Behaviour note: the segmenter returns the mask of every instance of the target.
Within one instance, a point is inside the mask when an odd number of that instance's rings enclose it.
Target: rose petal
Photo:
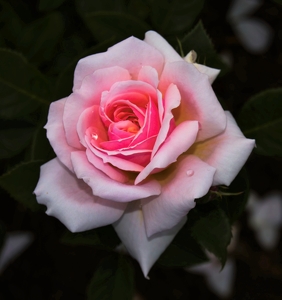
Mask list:
[[[218,69],[207,67],[207,66],[195,63],[194,66],[202,73],[207,75],[210,83],[211,85],[217,77],[220,72],[220,70]]]
[[[172,109],[174,109],[180,105],[181,97],[176,85],[172,84],[168,86],[168,88],[164,97],[164,113],[161,119],[162,119],[162,124],[160,130],[158,134],[157,139],[152,152],[152,158],[158,150],[160,146],[165,140],[169,132],[171,121],[173,118]],[[162,107],[160,104],[158,105]]]
[[[67,99],[65,105],[63,119],[64,126],[66,134],[66,139],[70,145],[79,149],[83,148],[79,140],[76,127],[80,116],[84,110],[95,105],[100,105],[101,98],[102,92],[110,89],[114,83],[129,80],[131,77],[127,70],[123,69],[119,67],[115,66],[110,68],[98,70],[92,74],[85,77],[80,88],[75,90]]]
[[[125,172],[119,169],[112,166],[111,164],[107,163],[103,163],[102,159],[98,157],[94,154],[88,149],[86,151],[86,155],[90,163],[93,164],[94,167],[100,170],[110,177],[112,179],[116,181],[124,183],[128,181],[129,179],[128,174]]]
[[[174,168],[173,173],[169,170],[165,173],[166,179],[162,189],[162,193],[158,196],[142,200],[142,204],[147,234],[149,237],[158,232],[169,229],[179,223],[182,219],[195,205],[194,199],[204,196],[209,190],[212,184],[214,174],[216,170],[195,156],[189,155],[181,159],[173,166]]]
[[[136,124],[128,120],[126,121],[120,121],[116,123],[111,123],[108,129],[108,134],[109,140],[117,140],[127,138],[134,136],[135,136],[135,132],[138,128]]]
[[[198,121],[186,121],[177,126],[164,143],[148,165],[142,170],[135,180],[135,184],[139,183],[155,170],[167,168],[166,167],[170,164],[176,161],[179,156],[184,152],[186,152],[194,142],[197,136],[198,130]]]
[[[34,192],[36,195],[38,203],[46,205],[47,209],[46,213],[59,219],[70,231],[75,232],[83,231],[110,224],[118,220],[123,213],[127,203],[122,203],[105,200],[93,195],[90,188],[81,180],[79,180],[62,165],[58,159],[54,159],[41,166],[40,179]]]
[[[80,143],[86,148],[87,148],[87,144],[85,140],[86,133],[89,128],[92,128],[93,134],[95,134],[96,139],[100,141],[106,141],[108,138],[107,132],[105,127],[100,117],[99,111],[99,107],[98,105],[94,105],[94,106],[84,110],[80,116],[77,125],[77,133],[79,137]]]
[[[223,133],[215,137],[204,142],[195,144],[188,153],[193,153],[209,164],[217,169],[214,179],[213,185],[218,185],[222,184],[227,185],[231,183],[245,163],[255,145],[255,141],[250,139],[246,139],[240,130],[230,112],[225,112],[227,117],[227,127]]]
[[[155,235],[149,238],[147,237],[144,224],[144,216],[140,207],[140,201],[135,201],[128,204],[128,207],[121,219],[112,225],[131,256],[133,256],[139,263],[145,277],[147,278],[148,273],[153,265],[162,253],[171,242],[177,233],[182,227],[186,221],[186,217],[173,228]]]
[[[133,79],[137,79],[139,73],[142,66],[150,66],[154,68],[160,75],[162,70],[164,62],[164,59],[161,53],[146,43],[134,37],[131,37],[109,48],[107,52],[92,55],[84,58],[79,61],[76,67],[74,77],[74,90],[80,87],[82,80],[88,75],[99,69],[105,68],[113,66],[119,66],[128,70],[131,75]]]
[[[136,135],[131,144],[131,146],[133,146],[138,143],[142,142],[144,140],[153,136],[157,136],[158,133],[160,129],[160,124],[158,108],[154,102],[150,99],[148,103],[148,105],[145,117],[144,124]],[[148,150],[153,150],[153,145],[150,149],[149,147]]]
[[[186,120],[197,120],[200,124],[200,131],[196,140],[201,141],[214,136],[222,132],[226,126],[226,116],[212,89],[207,76],[198,71],[194,65],[183,61],[179,62],[175,62],[166,64],[160,80],[159,88],[163,95],[172,82],[177,86],[181,95],[181,105],[174,112],[176,123],[178,124]]]
[[[104,199],[112,200],[118,202],[127,202],[138,199],[160,194],[161,190],[160,184],[156,181],[152,180],[143,184],[137,185],[124,184],[113,180],[89,163],[86,156],[84,152],[80,151],[76,151],[78,152],[73,152],[71,157],[75,173],[77,177],[82,179],[92,188],[93,194]]]
[[[197,58],[197,53],[193,50],[191,50],[183,59],[189,63],[193,63],[196,68],[202,73],[206,74],[208,76],[210,84],[212,84],[220,72],[220,70],[213,68],[207,67],[207,66],[195,63],[195,62]]]
[[[101,151],[101,149],[99,149],[99,150],[92,145],[89,136],[86,139],[87,145],[90,150],[97,156],[102,159],[104,163],[109,163],[116,167],[126,171],[132,171],[137,172],[142,171],[144,167],[143,166],[138,164],[113,155],[108,155],[108,151]]]
[[[114,101],[121,100],[129,100],[133,103],[139,106],[146,105],[150,98],[157,103],[157,98],[156,89],[149,84],[145,82],[130,80],[126,80],[128,81],[123,81],[113,84],[109,92],[103,94],[101,100],[101,105],[106,107],[108,104],[112,104]]]
[[[139,74],[138,75],[138,80],[141,81],[145,82],[151,85],[155,88],[157,88],[159,81],[158,74],[156,70],[150,66],[143,66],[140,70]]]
[[[145,152],[149,152],[151,157],[151,149],[152,149],[156,139],[156,135],[155,135],[148,138],[145,138],[138,143],[132,145],[128,145],[127,141],[128,139],[110,141],[108,142],[104,142],[100,143],[101,148],[96,147],[101,150],[103,150],[101,149],[107,150],[108,154],[113,155],[119,155],[120,157],[125,156],[127,160],[128,158],[129,160],[129,156],[139,154],[137,153],[141,153],[142,156]]]
[[[68,145],[65,137],[65,133],[62,120],[65,102],[67,98],[62,99],[51,103],[49,110],[48,121],[44,128],[47,130],[47,137],[50,143],[58,158],[67,168],[73,172],[73,169],[71,161],[71,152],[78,150]]]
[[[163,37],[156,32],[154,31],[149,31],[147,32],[146,32],[144,41],[158,50],[164,55],[166,63],[167,62],[182,61],[183,59],[174,49]]]

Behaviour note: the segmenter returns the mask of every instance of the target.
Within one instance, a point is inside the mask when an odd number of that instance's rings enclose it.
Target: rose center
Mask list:
[[[134,134],[138,132],[140,129],[140,128],[139,124],[136,124],[134,123],[130,120],[124,120],[126,121],[121,121],[116,123],[116,127],[120,130],[126,131],[130,133],[134,133]]]

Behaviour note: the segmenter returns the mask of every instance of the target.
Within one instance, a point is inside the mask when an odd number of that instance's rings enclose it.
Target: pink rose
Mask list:
[[[73,232],[82,231],[112,224],[130,254],[139,261],[145,277],[152,266],[186,221],[186,215],[195,205],[194,199],[204,196],[212,185],[229,185],[244,164],[254,146],[254,141],[245,138],[230,113],[223,111],[210,85],[220,71],[202,65],[194,64],[191,53],[184,59],[156,32],[148,31],[144,41],[131,37],[109,48],[107,52],[89,56],[80,60],[75,70],[73,92],[70,96],[52,103],[50,107],[47,126],[47,136],[57,156],[42,167],[39,181],[35,191],[38,202],[47,206],[47,214],[54,216],[62,222]]]

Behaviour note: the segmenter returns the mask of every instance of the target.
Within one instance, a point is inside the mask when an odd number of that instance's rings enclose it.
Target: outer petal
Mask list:
[[[44,128],[47,130],[47,137],[58,158],[69,170],[73,171],[73,169],[70,157],[71,157],[71,152],[78,150],[70,146],[69,146],[66,140],[65,133],[62,120],[63,116],[64,107],[66,98],[62,99],[51,103],[48,116],[48,121]]]
[[[155,88],[157,88],[159,81],[158,74],[156,70],[150,66],[143,66],[140,70],[139,74],[138,75],[138,80],[149,83],[150,84]]]
[[[93,194],[100,197],[104,199],[112,200],[118,202],[127,202],[138,199],[160,194],[161,190],[160,184],[156,181],[152,180],[143,184],[138,185],[128,184],[124,184],[111,179],[101,171],[97,169],[92,165],[89,162],[84,152],[80,151],[72,152],[72,156],[71,158],[73,163],[75,174],[76,172],[77,177],[82,179],[92,188]]]
[[[59,219],[70,231],[75,232],[83,231],[110,224],[118,220],[121,216],[126,208],[126,204],[105,200],[93,195],[89,186],[88,186],[81,180],[79,180],[62,165],[57,158],[45,163],[41,168],[40,179],[34,192],[36,195],[38,203],[46,205],[48,209],[47,209],[46,213]]]
[[[178,161],[173,172],[167,170],[166,176],[167,174],[166,182],[162,189],[162,193],[158,196],[142,200],[142,204],[146,228],[147,235],[151,236],[156,233],[164,230],[168,230],[180,222],[183,218],[195,205],[194,199],[204,196],[208,191],[212,184],[215,169],[199,159],[195,156],[189,155]]]
[[[207,75],[210,83],[211,85],[217,77],[220,72],[220,70],[218,69],[207,67],[207,66],[195,63],[194,66],[202,73]]]
[[[132,256],[138,261],[145,277],[148,278],[147,276],[150,269],[162,253],[171,242],[175,236],[185,223],[187,218],[185,217],[174,227],[169,230],[164,231],[149,238],[147,237],[145,229],[144,220],[144,216],[141,208],[140,207],[140,201],[135,201],[128,204],[126,211],[120,220],[113,224],[115,230],[123,243],[130,254]]]
[[[176,109],[174,113],[177,125],[185,120],[197,120],[200,124],[200,129],[197,140],[200,141],[214,136],[222,132],[226,126],[226,116],[212,89],[207,75],[199,72],[193,64],[186,63],[184,60],[180,62],[175,62],[166,64],[160,80],[159,88],[163,94],[172,82],[176,85],[180,92],[182,98],[180,107]]]
[[[158,50],[164,55],[166,63],[167,62],[182,61],[183,59],[174,49],[163,37],[156,32],[154,31],[149,31],[147,32],[146,32],[144,41]]]
[[[196,52],[193,50],[191,50],[183,59],[189,63],[193,63],[196,68],[202,73],[206,74],[208,77],[211,85],[221,71],[218,69],[208,67],[204,65],[195,63],[197,56]]]
[[[149,174],[154,172],[165,168],[172,163],[176,161],[179,156],[184,152],[186,152],[196,139],[198,131],[198,121],[186,121],[177,126],[167,139],[153,158],[151,162],[142,170],[135,180],[135,184],[137,184],[146,178]]]
[[[227,126],[225,131],[221,134],[204,142],[195,144],[189,152],[195,154],[210,165],[216,168],[217,170],[214,178],[213,185],[218,185],[222,184],[227,185],[231,183],[245,163],[255,145],[255,141],[250,139],[246,139],[240,130],[230,112],[225,112],[227,117]]]
[[[131,37],[109,48],[107,52],[92,55],[84,58],[79,61],[75,70],[74,79],[74,90],[80,87],[82,80],[88,75],[99,69],[105,68],[113,66],[119,66],[128,70],[131,75],[133,79],[137,79],[140,69],[144,66],[150,66],[157,70],[158,74],[161,74],[164,62],[164,59],[161,53],[146,43],[134,37]]]

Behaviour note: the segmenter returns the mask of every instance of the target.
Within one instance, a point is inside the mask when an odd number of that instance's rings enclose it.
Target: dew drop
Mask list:
[[[92,134],[92,139],[93,137],[96,141],[98,138],[98,134]]]
[[[186,171],[187,176],[192,176],[194,173],[194,171],[190,169]]]

